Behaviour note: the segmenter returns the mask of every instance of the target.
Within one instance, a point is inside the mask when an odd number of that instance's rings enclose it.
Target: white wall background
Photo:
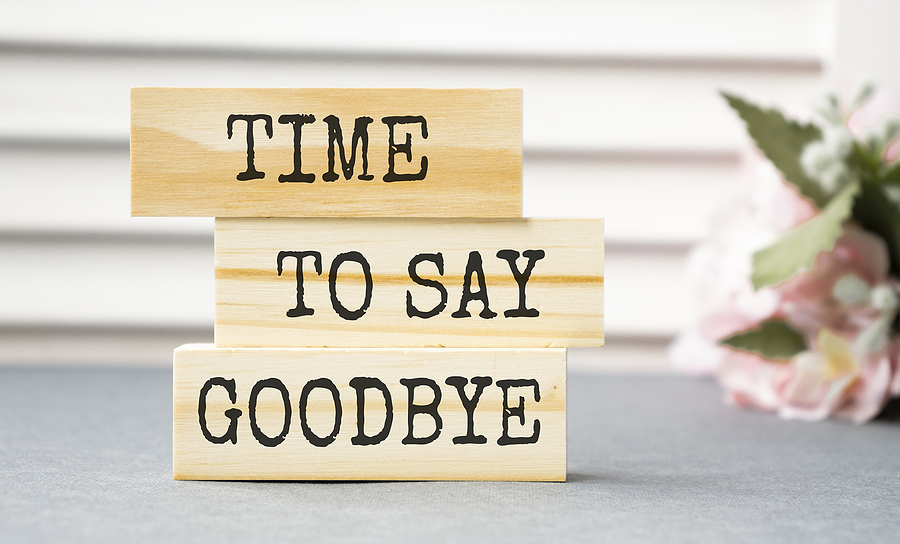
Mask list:
[[[838,59],[851,68],[866,50],[837,54],[843,19],[853,20],[849,2],[810,0],[557,1],[375,2],[28,1],[4,3],[0,20],[0,363],[170,364],[172,347],[186,341],[208,341],[212,338],[213,302],[212,219],[129,218],[129,86],[444,87],[522,87],[524,91],[524,211],[527,216],[604,217],[607,223],[607,348],[574,352],[571,363],[582,368],[663,369],[662,347],[692,314],[682,268],[688,247],[706,234],[708,216],[728,193],[747,142],[742,127],[716,93],[722,88],[801,112]],[[851,33],[868,34],[863,17],[857,17]],[[877,11],[888,3],[868,1]],[[884,22],[885,38],[895,39]]]

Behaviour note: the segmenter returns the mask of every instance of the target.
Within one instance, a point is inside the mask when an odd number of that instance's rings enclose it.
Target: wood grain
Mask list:
[[[522,106],[520,89],[267,89],[133,88],[131,92],[131,144],[132,216],[285,217],[364,216],[463,217],[521,217],[521,176]],[[333,145],[334,168],[329,167],[329,115],[339,118],[346,159],[350,162],[355,119],[368,116],[368,180],[359,179],[363,172],[361,142],[350,179],[345,179],[339,145]],[[227,133],[231,115],[269,115],[269,136],[265,120],[254,121],[253,171],[265,175],[260,179],[238,180],[239,174],[251,171],[248,165],[247,119],[231,119],[231,139]],[[390,116],[419,116],[427,121],[394,125],[393,140],[398,152],[390,153]],[[300,173],[314,176],[314,182],[296,181],[295,130],[300,125]],[[384,180],[388,173],[411,175],[423,171],[422,157],[428,158],[423,180]],[[281,115],[311,115],[316,119],[306,124],[290,122]],[[335,181],[323,180],[328,171],[338,175]]]
[[[565,349],[224,349],[208,344],[191,344],[174,350],[174,436],[173,471],[175,479],[264,480],[566,480],[566,353]],[[378,378],[386,387],[392,402],[392,422],[381,442],[365,445],[353,443],[358,434],[358,388],[350,383],[357,377]],[[364,435],[376,436],[385,428],[386,398],[376,389],[366,389],[364,396]],[[437,426],[432,414],[415,413],[409,434],[409,391],[413,390],[413,405],[430,405],[436,396],[430,386],[402,381],[418,378],[431,379],[442,395],[435,409],[441,420],[440,432],[432,438]],[[457,386],[446,383],[451,376],[465,377],[464,394],[473,402],[477,386],[483,391],[472,409],[472,428]],[[292,413],[286,425],[285,402],[272,377],[282,384]],[[227,435],[233,413],[227,410],[240,410],[233,439]],[[205,387],[211,378],[233,380],[234,402],[222,380]],[[201,396],[206,404],[203,416],[211,441],[205,437],[200,418]],[[323,385],[322,377],[331,381],[339,401]],[[321,385],[302,393],[312,379]],[[530,386],[504,380],[533,380]],[[504,435],[519,443],[501,444]],[[341,407],[341,418],[336,418],[336,405]],[[508,411],[504,417],[504,388]],[[270,387],[256,386],[264,379]],[[425,443],[410,443],[409,436]],[[256,427],[250,425],[251,411]]]
[[[603,223],[601,219],[531,220],[362,219],[283,219],[221,218],[216,220],[216,344],[221,347],[550,347],[602,346],[603,338]],[[283,252],[318,252],[303,258],[302,310],[298,300],[297,259]],[[480,257],[488,301],[470,299],[480,295],[479,274],[466,271]],[[412,267],[418,277],[442,286],[413,281],[409,264],[419,254],[431,254],[431,258]],[[498,257],[500,250],[513,250],[521,255],[514,261],[521,280],[515,279],[509,259]],[[338,256],[355,252],[362,260],[341,262]],[[465,277],[470,277],[469,296],[464,303]],[[424,314],[435,313],[430,318],[411,314],[410,307]],[[516,316],[522,308],[535,316]],[[531,274],[521,283],[531,262]],[[530,251],[544,252],[538,260]],[[281,253],[281,275],[276,267]],[[369,289],[363,259],[368,267]],[[525,302],[520,300],[524,284]]]

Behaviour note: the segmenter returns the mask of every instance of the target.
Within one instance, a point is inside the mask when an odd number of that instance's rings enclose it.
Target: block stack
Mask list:
[[[518,89],[204,89],[134,88],[131,97],[132,214],[142,216],[215,216],[216,343],[184,345],[174,351],[174,475],[175,479],[348,480],[566,480],[566,347],[603,345],[603,220],[522,219],[522,94]]]

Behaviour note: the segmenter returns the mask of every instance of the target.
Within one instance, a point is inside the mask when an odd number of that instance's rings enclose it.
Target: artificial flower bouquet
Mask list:
[[[690,272],[697,291],[700,315],[696,326],[678,337],[669,350],[677,367],[697,373],[715,372],[729,400],[739,405],[775,411],[784,418],[817,420],[832,416],[864,423],[879,414],[892,398],[900,396],[900,322],[897,318],[900,281],[900,163],[897,159],[900,119],[885,116],[876,127],[854,135],[848,128],[854,116],[873,94],[873,85],[860,85],[844,106],[835,95],[828,95],[816,109],[818,122],[798,122],[773,109],[764,109],[729,93],[722,94],[743,121],[767,163],[757,158],[748,184],[715,225],[713,236],[695,249],[690,260]]]

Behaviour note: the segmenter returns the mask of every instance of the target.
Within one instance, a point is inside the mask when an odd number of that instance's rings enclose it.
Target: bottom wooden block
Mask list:
[[[564,481],[566,477],[566,349],[320,348],[217,348],[210,344],[188,344],[174,350],[174,433],[173,471],[175,479],[231,480],[505,480]]]

